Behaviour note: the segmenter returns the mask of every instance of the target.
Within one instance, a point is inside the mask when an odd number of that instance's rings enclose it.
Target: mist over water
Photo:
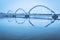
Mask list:
[[[18,22],[20,22],[24,20],[26,21],[22,24],[17,24],[15,20],[15,18],[11,19],[4,18],[0,18],[0,39],[2,40],[6,40],[4,39],[9,40],[9,39],[12,40],[59,40],[60,38],[60,20],[57,20],[53,23],[47,27],[43,27],[52,21],[37,19],[39,20],[34,19],[30,19],[30,21],[36,26],[32,26],[29,22],[29,19],[18,19]],[[7,13],[8,10],[12,10],[14,14],[15,12],[18,8],[22,8],[28,13],[26,14],[30,14],[28,12],[33,6],[40,5],[44,5],[48,7],[53,10],[56,14],[59,14],[60,12],[60,5],[59,7],[60,0],[12,0],[14,1],[10,0],[0,0],[0,12]],[[36,12],[38,11],[39,12],[40,12],[37,8],[37,11],[36,10],[36,9],[34,10],[33,9],[32,15],[34,11],[35,13]],[[45,9],[43,12],[44,14],[46,12],[48,15],[48,10],[47,13]],[[11,22],[8,22],[9,19]],[[41,9],[41,11],[42,11],[42,10]]]

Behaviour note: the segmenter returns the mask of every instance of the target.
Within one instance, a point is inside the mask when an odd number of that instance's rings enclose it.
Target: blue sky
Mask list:
[[[59,7],[60,0],[0,0],[0,12],[7,12],[9,10],[13,10],[14,11],[19,8],[22,8],[27,11],[31,8],[36,5],[44,5],[55,11],[56,13],[60,13],[59,10],[60,12],[60,7],[59,9],[60,5]]]

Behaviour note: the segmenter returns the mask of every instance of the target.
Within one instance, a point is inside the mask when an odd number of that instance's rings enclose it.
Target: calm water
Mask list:
[[[8,22],[8,20],[6,19],[0,19],[0,39],[15,39],[16,40],[17,39],[24,40],[28,39],[26,40],[32,40],[30,39],[34,40],[38,40],[36,39],[41,40],[49,39],[48,40],[54,39],[58,40],[56,39],[60,39],[60,21],[55,21],[54,23],[47,27],[39,26],[31,26],[28,21],[27,19],[26,22],[23,24],[17,24],[14,20],[14,18],[12,22]]]

